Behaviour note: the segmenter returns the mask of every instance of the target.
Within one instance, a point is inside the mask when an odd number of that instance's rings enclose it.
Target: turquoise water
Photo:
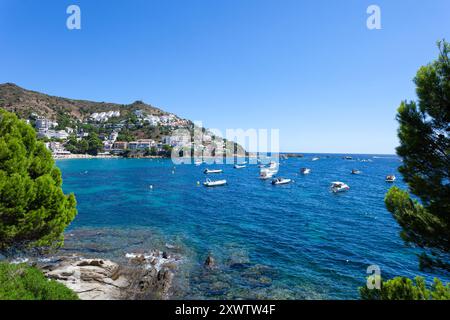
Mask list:
[[[358,299],[357,288],[365,283],[366,270],[369,265],[379,265],[384,279],[400,275],[411,277],[422,275],[430,281],[434,275],[447,280],[444,274],[423,274],[418,268],[417,251],[403,243],[399,236],[399,227],[384,207],[383,198],[390,186],[383,180],[387,174],[397,174],[396,186],[405,187],[397,171],[400,161],[395,157],[353,156],[373,162],[347,161],[336,155],[323,156],[319,161],[311,161],[312,155],[301,158],[292,158],[281,161],[279,176],[295,179],[293,184],[282,186],[272,186],[269,181],[258,180],[259,169],[255,164],[238,171],[230,165],[211,165],[207,168],[224,168],[222,176],[228,180],[228,186],[210,189],[196,184],[205,179],[203,171],[207,166],[180,165],[175,168],[170,160],[134,159],[61,160],[57,162],[63,174],[65,192],[75,192],[79,213],[67,233],[80,234],[79,247],[87,253],[105,252],[113,258],[119,258],[133,250],[151,250],[150,246],[178,246],[185,259],[180,268],[177,298],[214,298],[337,299]],[[329,189],[330,181],[343,181],[350,185],[350,191],[342,194],[332,194]],[[216,260],[218,268],[209,273],[201,266],[210,252]],[[312,173],[306,177],[299,174],[300,167],[311,167]],[[362,175],[350,175],[353,168],[361,169]]]

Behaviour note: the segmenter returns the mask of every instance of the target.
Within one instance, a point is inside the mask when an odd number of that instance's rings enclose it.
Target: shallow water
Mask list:
[[[322,156],[319,161],[311,161],[312,154],[302,159],[294,158],[281,161],[279,176],[295,179],[293,184],[282,186],[272,186],[269,181],[258,180],[259,168],[254,164],[238,171],[230,165],[180,165],[175,168],[170,160],[134,159],[61,160],[57,162],[63,174],[65,192],[75,192],[79,213],[67,232],[68,238],[66,249],[119,260],[124,258],[126,253],[156,249],[165,250],[176,250],[186,257],[180,269],[179,288],[176,298],[214,299],[218,298],[329,299],[358,299],[358,287],[365,284],[367,266],[374,264],[379,265],[384,279],[399,275],[411,277],[422,275],[430,281],[434,275],[448,281],[448,275],[423,273],[418,270],[417,250],[406,246],[399,237],[399,227],[384,206],[383,197],[391,185],[383,181],[387,174],[396,174],[398,178],[396,185],[406,188],[397,171],[400,161],[395,156],[379,157],[360,155],[353,158],[369,159],[373,162],[347,161],[336,155]],[[205,188],[196,184],[206,179],[202,171],[206,168],[224,168],[224,173],[216,176],[229,180],[227,187]],[[330,181],[345,181],[351,188],[349,192],[337,195],[329,192]],[[201,266],[209,252],[213,255],[219,265],[216,270],[208,272]],[[300,167],[309,167],[313,172],[307,176],[299,174]],[[353,168],[361,169],[362,175],[350,175]]]

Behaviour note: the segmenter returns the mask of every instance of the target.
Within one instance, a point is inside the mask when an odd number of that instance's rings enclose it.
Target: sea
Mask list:
[[[78,215],[67,230],[64,252],[79,252],[88,257],[101,257],[123,262],[128,255],[159,250],[177,254],[182,257],[178,262],[175,289],[173,299],[359,299],[358,288],[365,285],[369,266],[376,266],[385,280],[399,275],[408,277],[423,276],[430,283],[435,276],[448,283],[450,276],[438,270],[420,271],[418,256],[422,251],[404,243],[400,236],[400,227],[383,205],[385,194],[393,185],[408,189],[397,170],[402,161],[395,155],[353,155],[351,160],[343,160],[343,155],[327,154],[315,155],[307,154],[302,157],[291,157],[280,161],[278,176],[293,179],[291,184],[274,186],[269,179],[265,181],[258,178],[260,170],[256,164],[249,164],[244,169],[234,169],[233,165],[205,164],[198,166],[187,164],[176,165],[169,159],[84,159],[58,160],[57,165],[62,171],[64,193],[74,193],[77,199]],[[332,181],[343,181],[351,187],[349,191],[337,194],[329,190]],[[213,188],[202,186],[206,178],[227,180],[227,185]],[[214,258],[216,268],[210,269],[203,267],[208,255]],[[224,169],[222,174],[207,176],[202,172],[206,169]],[[385,182],[385,177],[391,174],[398,176],[394,184]],[[312,169],[310,175],[302,175],[299,170],[304,167]],[[360,170],[361,174],[351,175],[352,168]]]

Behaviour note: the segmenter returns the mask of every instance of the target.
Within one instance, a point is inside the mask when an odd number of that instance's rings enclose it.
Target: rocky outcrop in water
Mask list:
[[[215,262],[214,258],[210,255],[209,254],[204,263],[205,268],[211,269],[215,267]]]

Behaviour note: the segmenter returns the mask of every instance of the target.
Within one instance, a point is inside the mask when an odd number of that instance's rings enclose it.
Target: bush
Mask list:
[[[0,263],[0,300],[78,300],[77,294],[64,285],[53,280],[48,280],[41,271],[36,268],[28,266],[24,264],[16,265],[5,263]]]
[[[381,289],[369,289],[366,287],[359,288],[361,299],[366,300],[450,300],[450,284],[444,286],[440,280],[436,278],[430,288],[427,288],[425,281],[422,277],[415,277],[415,284],[411,279],[403,277],[397,277],[388,281],[381,281]]]

